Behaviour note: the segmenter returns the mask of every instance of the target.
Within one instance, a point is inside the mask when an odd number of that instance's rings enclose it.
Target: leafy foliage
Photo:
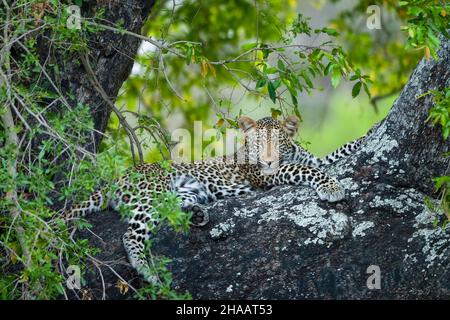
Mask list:
[[[441,224],[442,229],[445,230],[447,226],[450,221],[450,176],[443,176],[434,178],[433,180],[435,183],[435,188],[436,192],[440,192],[440,200],[438,205],[434,205],[431,201],[428,201],[429,207],[433,212],[441,213],[441,216],[438,215],[435,220],[435,226]]]
[[[447,15],[450,6],[445,1],[423,0],[397,1],[384,1],[378,4],[381,14],[381,29],[370,30],[365,26],[366,18],[360,19],[366,15],[367,8],[374,2],[365,0],[357,2],[349,9],[342,12],[332,21],[332,25],[342,34],[338,39],[349,54],[349,58],[356,64],[360,65],[373,81],[371,89],[373,103],[376,108],[377,101],[385,97],[395,94],[401,90],[408,79],[410,72],[422,56],[429,58],[435,55],[440,43],[438,38],[440,34],[448,35],[446,30],[450,27]],[[398,33],[399,28],[404,33]]]
[[[446,141],[449,136],[450,132],[450,88],[446,88],[442,91],[432,90],[424,95],[432,94],[435,103],[434,107],[430,111],[427,121],[431,120],[434,125],[438,124],[441,126],[443,137]]]
[[[406,10],[406,15],[408,18],[407,25],[402,29],[408,33],[407,47],[417,49],[424,49],[425,55],[429,60],[430,55],[435,59],[437,59],[436,51],[440,46],[440,41],[437,35],[442,34],[448,37],[450,36],[447,31],[450,26],[450,21],[447,16],[447,13],[450,9],[450,5],[443,1],[443,2],[427,0],[412,0],[408,1],[400,1],[399,6]]]
[[[432,122],[434,125],[439,124],[442,129],[443,140],[447,140],[450,133],[450,88],[446,88],[442,91],[432,90],[422,95],[421,97],[428,95],[433,95],[434,105],[427,120]],[[440,203],[436,206],[430,201],[428,201],[428,206],[435,212],[439,212],[443,213],[444,221],[441,228],[445,229],[450,220],[450,176],[446,175],[434,178],[433,180],[435,184],[435,191],[440,194]],[[439,224],[439,216],[435,221],[436,224]],[[446,171],[448,172],[448,167]]]
[[[109,184],[121,175],[130,162],[129,150],[125,152],[126,145],[114,145],[105,148],[98,156],[92,153],[90,144],[94,126],[91,107],[74,102],[74,92],[63,92],[59,82],[59,67],[57,61],[51,53],[48,61],[41,61],[37,39],[44,35],[51,36],[52,53],[58,52],[64,60],[77,62],[76,53],[88,49],[87,35],[101,30],[91,23],[101,18],[103,13],[100,9],[90,21],[82,21],[87,33],[67,28],[66,23],[69,14],[66,5],[58,1],[16,1],[0,12],[0,23],[3,29],[2,36],[2,52],[0,59],[0,176],[0,261],[2,267],[0,279],[0,299],[49,299],[67,295],[66,279],[69,275],[66,271],[67,266],[74,265],[80,268],[82,277],[86,270],[87,261],[99,250],[90,246],[86,240],[75,240],[59,209],[73,202],[84,200],[95,189]],[[185,229],[188,223],[179,217],[175,211],[167,219]],[[84,221],[78,221],[75,225],[79,228],[91,227]],[[161,289],[163,294],[168,294],[167,289]],[[166,211],[173,207],[164,207]]]

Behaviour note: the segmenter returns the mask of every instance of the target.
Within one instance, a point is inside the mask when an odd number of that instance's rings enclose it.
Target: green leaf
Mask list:
[[[364,90],[368,96],[370,99],[371,97],[371,95],[367,85],[364,81],[363,84],[363,86]]]
[[[282,114],[281,110],[273,108],[271,108],[271,114],[272,118],[276,118],[275,119]]]
[[[301,77],[304,79],[306,84],[311,88],[315,87],[314,86],[311,80],[306,73],[307,72],[302,71],[301,73]]]
[[[265,86],[266,84],[266,79],[259,79],[256,84],[255,88],[258,89]]]
[[[325,67],[324,71],[324,75],[327,76],[328,76],[334,67],[334,64],[331,62],[330,61],[326,67]]]
[[[252,49],[257,47],[258,43],[256,42],[252,42],[254,43],[250,43],[242,45],[242,49],[245,51],[248,51]]]
[[[362,82],[359,82],[355,83],[355,84],[352,89],[352,97],[355,98],[360,92],[362,84]]]
[[[322,29],[322,32],[327,34],[331,36],[338,36],[339,34],[334,28],[330,28],[326,27]]]
[[[279,88],[281,84],[281,80],[277,79],[278,80],[274,80],[272,83],[275,90]]]
[[[263,54],[263,58],[266,59],[267,59],[267,58],[271,52],[271,49],[268,49],[268,48],[267,44],[261,44],[260,47]]]
[[[284,62],[282,60],[278,60],[277,63],[278,69],[283,72],[287,71],[286,70],[286,68]]]
[[[278,69],[277,71],[277,68],[273,67],[268,67],[270,68],[267,68],[263,71],[267,74],[273,74],[277,73]]]
[[[302,119],[300,111],[298,107],[298,105],[295,109],[294,107],[294,112],[297,117],[301,120]]]
[[[444,140],[447,140],[450,133],[450,127],[446,127],[444,128],[443,129],[443,134]]]
[[[237,122],[232,119],[226,118],[225,120],[232,126],[236,128],[239,128],[239,126]]]
[[[186,54],[186,64],[189,65],[190,65],[190,64],[192,60],[193,48],[190,46],[188,46]]]
[[[298,105],[298,100],[296,96],[292,94],[291,95],[291,99],[294,106],[297,107]],[[295,109],[296,111],[296,108]]]
[[[268,93],[269,91],[269,96],[273,103],[276,103],[276,90],[272,82],[270,81],[268,81],[267,83]]]
[[[331,76],[331,83],[334,88],[335,88],[339,85],[341,78],[341,70],[340,72],[339,68],[334,67],[336,68],[333,68]]]

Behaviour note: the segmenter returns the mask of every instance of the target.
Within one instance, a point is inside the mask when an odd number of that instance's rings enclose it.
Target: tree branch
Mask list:
[[[448,298],[450,294],[450,232],[434,227],[433,223],[438,217],[425,206],[425,200],[433,191],[431,178],[445,172],[449,161],[442,155],[449,150],[449,141],[443,141],[440,129],[425,121],[433,101],[429,98],[417,99],[419,95],[432,89],[440,89],[450,84],[450,40],[446,39],[442,44],[438,61],[424,60],[419,63],[386,119],[374,129],[361,149],[352,156],[323,169],[331,175],[337,177],[347,191],[345,200],[334,204],[321,201],[312,189],[287,186],[279,187],[244,198],[236,197],[217,202],[206,208],[210,214],[210,223],[204,228],[192,228],[189,235],[177,234],[165,225],[152,240],[152,253],[173,258],[170,268],[173,274],[173,287],[179,292],[189,291],[194,298],[213,299],[287,299],[316,298],[367,299]],[[102,243],[82,231],[78,236],[88,239],[105,252],[97,258],[110,260],[124,258],[124,253],[120,239],[126,227],[113,212],[88,217],[94,232],[103,239]],[[369,266],[378,266],[381,271],[381,290],[370,290],[367,285],[368,277],[367,271]],[[135,279],[136,273],[130,266],[122,265],[115,271],[127,279]],[[95,275],[88,279],[88,287],[93,293],[102,288]],[[105,296],[112,299],[132,298],[108,288]],[[104,271],[105,281],[115,283],[116,275]]]

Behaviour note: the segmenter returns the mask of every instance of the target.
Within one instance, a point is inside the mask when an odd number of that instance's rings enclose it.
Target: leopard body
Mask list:
[[[87,201],[73,206],[65,212],[67,219],[77,218],[91,212],[99,211],[107,205],[115,209],[121,206],[128,206],[132,213],[123,241],[130,263],[147,281],[155,282],[155,277],[151,271],[145,255],[145,244],[160,221],[157,213],[153,206],[155,197],[167,191],[176,193],[181,200],[181,210],[192,213],[192,224],[199,226],[205,225],[209,220],[208,212],[204,210],[203,205],[223,198],[244,195],[258,189],[267,189],[279,185],[304,185],[314,188],[321,200],[332,202],[341,201],[345,196],[345,191],[337,180],[323,172],[320,167],[334,162],[356,151],[364,141],[364,137],[346,144],[328,156],[322,159],[317,158],[294,142],[293,137],[299,128],[299,120],[295,117],[288,117],[283,122],[269,117],[255,121],[247,117],[243,117],[238,121],[245,137],[244,145],[233,154],[189,163],[181,163],[173,162],[169,171],[159,163],[141,164],[130,169],[117,183],[114,191],[106,192],[104,190],[93,193]],[[137,177],[130,178],[137,173]]]

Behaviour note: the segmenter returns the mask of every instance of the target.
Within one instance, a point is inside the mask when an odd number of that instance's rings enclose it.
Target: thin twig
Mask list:
[[[120,123],[125,129],[130,139],[131,149],[133,157],[133,161],[135,159],[134,152],[133,143],[136,144],[139,156],[139,162],[143,164],[143,153],[141,144],[132,127],[128,123],[123,115],[116,107],[104,90],[97,78],[90,65],[88,55],[84,51],[79,53],[79,55],[83,65],[87,72],[90,81],[93,85],[96,90],[111,109],[115,113],[118,118]]]

